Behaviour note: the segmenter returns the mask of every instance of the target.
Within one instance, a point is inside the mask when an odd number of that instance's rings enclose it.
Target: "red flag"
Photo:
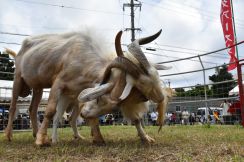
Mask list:
[[[232,10],[230,0],[222,0],[221,3],[221,10],[220,17],[223,30],[226,47],[227,47],[231,46],[235,44],[235,38],[233,26],[232,14]],[[230,56],[230,62],[234,62],[238,60],[237,59],[235,55],[236,51],[236,48],[234,47],[228,49],[228,52]],[[236,64],[234,63],[235,64],[230,64],[228,67],[228,71],[232,70],[236,68]]]

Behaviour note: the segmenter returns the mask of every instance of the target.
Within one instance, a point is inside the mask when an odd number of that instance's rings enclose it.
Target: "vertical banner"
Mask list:
[[[232,8],[230,0],[221,0],[221,10],[220,17],[223,30],[224,37],[226,46],[227,47],[231,46],[235,44],[235,38],[233,25],[232,14]],[[230,63],[233,62],[237,61],[236,54],[236,47],[233,47],[228,49],[228,53],[230,56]],[[232,70],[236,68],[236,64],[230,64],[228,67],[228,71]]]

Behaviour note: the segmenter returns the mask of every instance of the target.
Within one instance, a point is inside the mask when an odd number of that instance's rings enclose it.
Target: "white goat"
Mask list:
[[[58,140],[57,130],[59,123],[61,120],[65,110],[69,111],[73,111],[72,112],[70,119],[70,124],[73,130],[74,134],[75,135],[73,135],[75,139],[85,139],[79,133],[76,125],[76,121],[79,115],[80,115],[80,111],[81,111],[77,101],[70,101],[67,97],[63,96],[63,98],[60,98],[59,103],[58,101],[57,108],[55,109],[60,110],[56,112],[54,117],[53,120],[53,126],[52,139],[52,143],[56,143]],[[33,128],[33,136],[35,137],[37,129],[37,124],[35,120],[34,121],[32,116],[31,116]],[[17,55],[14,51],[8,48],[5,48],[6,53],[10,54],[11,56],[15,58]],[[37,109],[37,107],[33,108],[36,109]],[[68,109],[70,110],[67,110]],[[32,111],[33,113],[33,110]],[[36,117],[36,114],[35,115]]]
[[[135,56],[141,65],[140,67],[134,64],[129,60],[121,57],[114,59],[116,57],[104,50],[105,48],[101,44],[102,41],[92,34],[88,32],[70,32],[72,33],[58,34],[53,34],[31,37],[24,41],[21,49],[16,57],[16,67],[13,91],[13,95],[10,108],[9,120],[7,128],[5,130],[6,137],[10,140],[12,139],[12,125],[13,119],[16,109],[16,103],[18,96],[24,97],[30,94],[30,90],[33,89],[33,96],[30,108],[30,114],[32,123],[37,123],[36,115],[38,105],[41,99],[43,88],[51,88],[48,104],[45,112],[45,116],[41,126],[37,134],[36,145],[43,145],[50,144],[47,135],[47,129],[49,122],[55,114],[57,105],[61,98],[67,97],[69,101],[76,101],[78,95],[84,88],[94,87],[95,83],[100,83],[103,77],[104,70],[109,72],[110,80],[114,80],[106,88],[107,90],[118,89],[124,96],[129,94],[128,88],[133,87],[137,87],[143,95],[157,102],[161,102],[163,99],[163,95],[159,88],[160,84],[158,83],[159,79],[156,69],[152,68],[145,58],[144,54],[140,59],[141,51],[136,51],[132,52]],[[123,91],[124,87],[117,83],[116,79],[118,78],[115,74],[110,75],[110,70],[105,70],[113,67],[118,67],[117,71],[122,71],[126,72],[126,78],[131,78],[128,86],[128,81],[124,93]],[[148,43],[157,38],[160,32],[152,36],[142,40],[142,44]],[[100,129],[95,125],[92,129],[94,135]],[[38,128],[37,125],[33,125],[33,135],[35,135]]]
[[[133,82],[133,78],[130,78],[130,74],[125,77],[126,74],[117,70],[111,69],[115,66],[111,63],[111,67],[107,68],[105,74],[103,82],[104,82],[110,77],[110,69],[113,70],[112,74],[113,76],[110,83],[106,85],[95,87],[95,89],[98,91],[94,92],[94,87],[88,90],[92,91],[92,95],[98,96],[96,95],[102,93],[109,90],[110,97],[105,97],[105,99],[100,99],[98,103],[95,101],[88,102],[83,105],[83,102],[79,108],[82,109],[82,113],[83,117],[88,118],[95,118],[101,115],[112,112],[117,106],[115,105],[120,105],[120,107],[124,107],[122,109],[124,116],[134,121],[135,121],[138,132],[143,142],[149,143],[154,141],[152,138],[145,134],[140,124],[140,118],[142,114],[146,112],[148,107],[146,102],[147,98],[139,91],[135,88],[131,90],[133,88],[132,84],[127,84],[123,94],[122,95],[120,91],[123,89],[117,87],[124,87],[126,83],[125,79],[130,79],[130,83]],[[159,115],[158,122],[160,126],[164,120],[164,116],[168,102],[168,97],[172,97],[170,88],[164,88],[162,92],[163,92],[164,98],[166,99],[159,103],[158,109]],[[98,121],[94,122],[94,120],[91,125],[93,130],[95,130],[95,133],[91,133],[94,135],[94,143],[101,144],[105,143],[100,132],[98,124]],[[122,32],[120,32],[116,37],[116,50],[119,57],[124,57],[120,45],[120,39]],[[57,126],[53,130],[52,141],[56,142],[57,138]],[[63,109],[58,109],[59,119],[65,110],[61,111]],[[121,85],[119,86],[114,86],[116,88],[111,89],[110,86],[114,84]],[[132,60],[136,62],[130,55],[126,55]],[[161,65],[160,69],[168,69]],[[122,102],[118,102],[118,97],[122,100]],[[142,52],[139,57],[144,56]],[[157,78],[153,82],[158,81]],[[128,60],[124,58],[119,59],[125,59],[127,62]],[[129,96],[126,100],[125,98],[129,95]],[[87,91],[86,89],[82,94]],[[120,79],[114,79],[118,77]],[[82,98],[82,95],[79,96]],[[95,95],[94,93],[98,93]]]

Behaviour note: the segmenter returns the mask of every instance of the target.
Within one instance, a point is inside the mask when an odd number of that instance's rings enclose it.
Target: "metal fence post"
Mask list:
[[[208,109],[207,99],[207,95],[206,80],[205,69],[201,59],[199,55],[198,56],[198,57],[200,61],[203,71],[204,85],[204,89],[205,101],[205,105],[207,111]],[[208,119],[209,114],[208,110],[207,112],[206,110],[207,121],[209,124],[209,117]]]
[[[239,91],[240,101],[240,105],[241,115],[242,121],[241,123],[244,128],[244,96],[243,91],[242,76],[242,70],[241,68],[242,64],[240,64],[240,61],[242,60],[238,60],[237,65],[238,81]]]

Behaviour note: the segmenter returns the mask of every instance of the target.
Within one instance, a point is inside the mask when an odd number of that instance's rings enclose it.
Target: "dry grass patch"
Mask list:
[[[34,140],[31,132],[24,132],[14,133],[14,138],[12,142],[6,141],[2,133],[0,133],[0,161],[107,161],[187,161],[244,161],[244,129],[239,126],[212,126],[208,128],[204,126],[165,126],[159,134],[157,132],[158,127],[146,127],[145,130],[150,136],[156,139],[155,143],[151,145],[143,145],[137,136],[136,129],[132,126],[102,126],[101,130],[106,142],[106,146],[95,146],[91,144],[90,129],[84,126],[80,128],[80,132],[86,139],[82,141],[74,141],[72,138],[72,133],[71,128],[59,129],[60,140],[59,143],[50,147],[43,148],[39,148],[34,145]]]

